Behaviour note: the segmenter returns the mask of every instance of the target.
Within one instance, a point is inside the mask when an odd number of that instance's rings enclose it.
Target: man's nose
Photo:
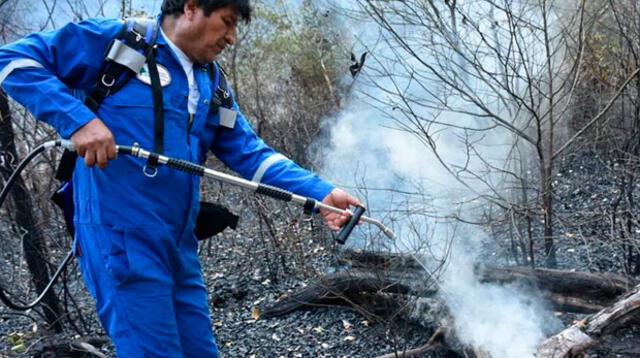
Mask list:
[[[236,26],[232,26],[226,33],[225,35],[225,39],[228,44],[231,45],[235,44],[236,40],[237,32],[237,28]]]

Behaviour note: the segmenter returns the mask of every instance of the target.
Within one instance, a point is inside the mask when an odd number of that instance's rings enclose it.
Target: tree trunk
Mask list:
[[[551,168],[545,170],[545,176],[543,179],[544,183],[543,204],[544,237],[545,261],[546,266],[552,268],[558,267],[557,266],[556,250],[553,235],[553,201],[551,181],[554,179],[551,176]]]
[[[625,277],[610,273],[595,273],[575,272],[541,268],[533,270],[526,268],[499,268],[484,266],[478,269],[481,281],[492,282],[508,282],[519,281],[537,286],[558,309],[565,311],[588,313],[595,312],[610,304],[618,297],[633,287],[635,283]]]
[[[607,307],[583,320],[576,322],[570,327],[544,341],[539,347],[537,357],[542,358],[571,358],[580,356],[587,349],[599,343],[602,338],[619,328],[633,318],[636,314],[640,312],[640,286],[636,286],[634,290],[631,291],[611,306]]]
[[[264,309],[262,316],[266,318],[283,315],[299,309],[323,305],[336,305],[354,307],[373,303],[365,301],[381,295],[394,294],[400,296],[434,297],[437,292],[436,283],[426,275],[419,264],[409,255],[351,250],[346,250],[338,261],[352,268],[323,276],[312,282],[303,289]],[[479,266],[476,271],[481,282],[489,282],[508,283],[517,281],[540,289],[544,297],[552,303],[555,309],[566,312],[593,313],[611,304],[618,297],[628,291],[635,283],[621,276],[609,273],[602,274],[574,272],[550,269],[502,268]],[[381,307],[379,302],[374,306]]]
[[[301,290],[264,309],[260,317],[267,318],[284,315],[299,309],[321,306],[349,306],[359,311],[363,310],[376,315],[393,315],[402,306],[398,298],[390,298],[385,294],[412,295],[429,292],[434,295],[437,291],[428,287],[416,277],[411,275],[400,276],[373,271],[353,270],[341,271],[322,277],[311,283]]]
[[[38,293],[43,291],[50,279],[50,273],[46,264],[49,255],[45,243],[44,236],[36,223],[36,219],[31,198],[21,177],[17,177],[9,196],[15,205],[15,218],[16,224],[24,234],[22,244],[26,262],[34,285]],[[15,138],[7,95],[4,91],[0,90],[0,145],[2,153],[14,158],[18,158],[15,142]],[[51,291],[45,297],[42,302],[44,314],[48,324],[57,331],[61,331],[60,315],[61,309],[56,295]],[[12,173],[11,163],[5,160],[4,165],[0,165],[0,172],[6,181]],[[20,238],[16,237],[16,244]]]

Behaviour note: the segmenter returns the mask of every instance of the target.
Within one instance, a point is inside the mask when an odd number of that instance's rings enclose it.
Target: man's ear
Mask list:
[[[188,19],[192,19],[197,9],[198,5],[197,5],[195,0],[187,0],[185,2],[183,10],[185,15]]]

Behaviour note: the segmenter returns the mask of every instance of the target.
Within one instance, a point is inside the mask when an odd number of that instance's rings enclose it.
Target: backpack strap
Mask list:
[[[216,83],[216,77],[219,77],[217,84],[218,84],[213,93],[213,98],[209,109],[210,113],[215,113],[219,111],[221,107],[232,110],[233,106],[233,100],[224,71],[217,62],[213,62],[208,67],[208,72],[212,85]]]
[[[214,113],[219,115],[219,126],[234,129],[238,114],[233,105],[233,99],[226,78],[224,71],[217,63],[213,63],[218,74],[219,79],[217,88],[216,88],[210,109]]]
[[[218,85],[215,91],[213,101],[213,105],[217,107],[215,108],[224,107],[229,109],[233,107],[233,102],[224,71],[219,64],[215,63],[213,67],[218,71],[219,77]]]
[[[148,59],[148,63],[154,106],[153,110],[154,112],[154,153],[163,154],[164,146],[164,127],[163,104],[162,89],[156,62],[155,58],[156,54],[155,49],[150,52]],[[158,156],[151,154],[144,169],[145,176],[153,177],[157,174]]]
[[[105,59],[95,87],[85,99],[84,104],[92,111],[96,113],[105,98],[121,89],[133,74],[137,74],[153,53],[159,30],[157,21],[153,19],[139,18],[133,18],[125,21],[119,34],[110,43],[105,54]],[[154,150],[163,150],[163,145],[157,146],[157,142],[163,143],[164,129],[162,95],[157,68],[154,60],[154,65],[150,65],[150,78],[151,76],[154,102]],[[61,181],[67,181],[71,179],[77,158],[77,153],[65,150],[60,161],[55,178]]]
[[[85,101],[85,104],[93,111],[97,111],[103,100],[109,95],[121,89],[128,79],[131,74],[137,74],[141,69],[151,54],[155,45],[158,34],[158,25],[156,21],[151,19],[135,18],[126,20],[120,33],[116,38],[112,40],[105,54],[105,60],[103,65],[103,69],[94,88]]]

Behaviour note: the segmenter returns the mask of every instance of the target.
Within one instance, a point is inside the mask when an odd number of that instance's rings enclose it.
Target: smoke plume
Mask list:
[[[368,51],[370,58],[355,82],[351,96],[343,111],[326,121],[327,137],[321,138],[312,149],[322,158],[322,175],[366,200],[370,215],[390,224],[398,235],[398,242],[390,243],[373,228],[361,227],[359,240],[352,241],[354,246],[414,253],[433,274],[446,261],[438,280],[441,294],[454,318],[457,335],[465,344],[481,348],[495,358],[533,357],[538,343],[558,326],[558,321],[544,306],[537,294],[530,289],[518,286],[480,283],[473,269],[482,263],[482,251],[488,239],[483,227],[464,223],[479,221],[491,204],[485,199],[503,188],[508,181],[499,169],[509,169],[509,156],[514,147],[514,137],[511,132],[491,125],[487,120],[473,115],[475,109],[462,97],[448,96],[448,101],[459,101],[459,107],[467,110],[456,113],[439,110],[419,100],[432,103],[441,94],[446,94],[447,85],[432,74],[417,74],[421,65],[418,61],[433,62],[442,61],[430,57],[433,53],[425,50],[419,59],[402,58],[402,50],[390,34],[362,13],[362,7],[355,5],[347,9],[341,3],[338,11],[334,5],[331,11],[351,14],[345,18],[345,25],[352,33],[355,54]],[[461,71],[460,82],[477,92],[492,96],[491,91],[475,78],[464,75],[467,64],[452,53],[449,58]],[[396,30],[420,51],[422,36],[431,36],[416,26],[396,26]],[[488,67],[495,59],[485,58]],[[414,118],[424,118],[430,121],[419,122]]]

